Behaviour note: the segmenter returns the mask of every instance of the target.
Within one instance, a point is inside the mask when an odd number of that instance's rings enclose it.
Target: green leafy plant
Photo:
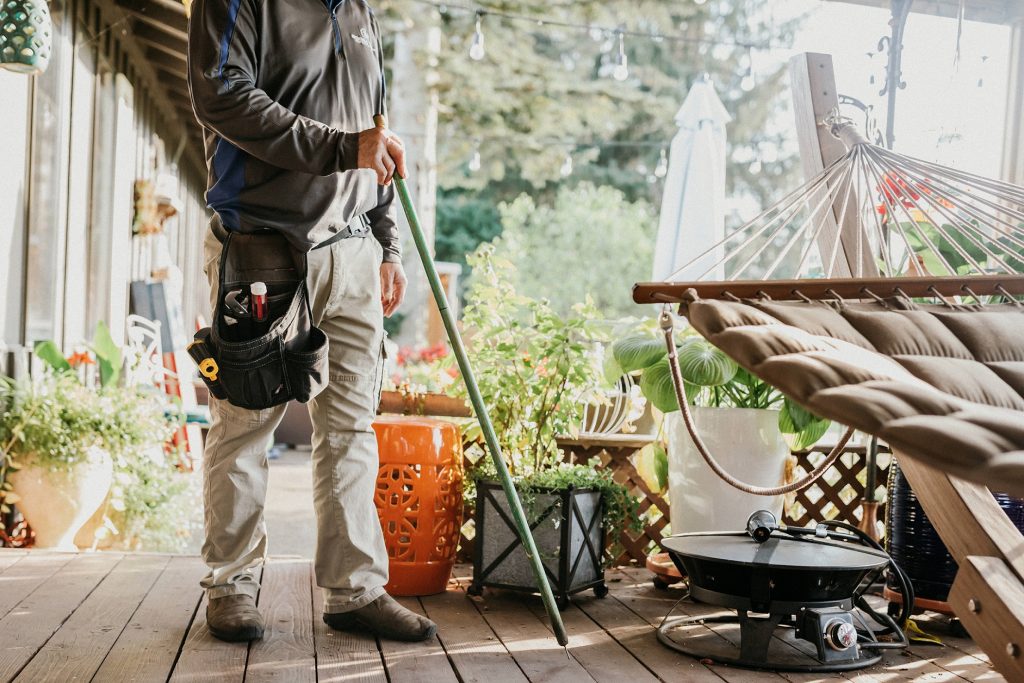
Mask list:
[[[494,257],[492,246],[485,245],[468,259],[474,273],[463,318],[468,352],[474,361],[478,384],[489,410],[506,462],[521,492],[570,487],[600,489],[604,495],[605,523],[608,529],[637,524],[637,501],[607,473],[588,465],[568,465],[555,437],[577,433],[587,394],[600,384],[601,372],[590,351],[593,334],[592,323],[599,315],[589,302],[575,306],[569,315],[558,315],[547,301],[519,295],[511,283],[511,263]],[[473,481],[494,478],[493,466],[478,444],[469,454],[477,462],[470,474]],[[467,429],[467,441],[479,441],[479,427],[474,420]],[[461,378],[449,390],[462,397],[468,396]],[[451,356],[440,362],[452,365]]]
[[[707,407],[726,407],[779,410],[779,427],[793,450],[802,450],[816,443],[828,429],[830,421],[817,417],[794,402],[770,385],[757,378],[739,366],[719,349],[701,337],[685,336],[675,344],[687,400],[690,404]],[[646,335],[633,335],[616,341],[610,349],[615,362],[610,366],[626,373],[639,374],[642,394],[660,411],[666,413],[679,410],[664,340]]]
[[[34,353],[53,370],[31,381],[18,382],[0,377],[0,510],[7,511],[18,499],[6,477],[7,473],[29,463],[51,469],[68,468],[81,461],[90,447],[98,447],[110,454],[114,465],[114,483],[104,509],[104,525],[98,532],[97,542],[107,540],[117,548],[169,551],[183,551],[196,525],[193,512],[197,506],[196,478],[178,467],[179,458],[169,442],[182,420],[179,412],[156,387],[129,387],[120,385],[123,354],[106,325],[100,322],[87,352],[76,353],[66,359],[54,341],[37,343]],[[82,385],[75,368],[84,364],[95,364],[99,371],[100,385],[94,389]]]
[[[95,362],[99,367],[101,387],[115,385],[119,381],[124,360],[122,349],[115,343],[108,327],[104,322],[100,321],[97,325],[92,342],[88,345],[92,355],[84,354],[76,354],[71,359],[81,359],[85,362],[91,363]],[[34,349],[34,355],[58,372],[68,372],[73,370],[73,365],[64,355],[56,343],[51,340],[38,342]]]

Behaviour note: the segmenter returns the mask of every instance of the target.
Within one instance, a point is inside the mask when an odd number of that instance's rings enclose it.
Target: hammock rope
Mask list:
[[[806,488],[822,476],[836,461],[843,452],[855,430],[850,427],[843,435],[821,464],[798,481],[774,487],[764,487],[751,485],[736,478],[724,470],[713,456],[698,432],[694,419],[685,395],[684,384],[679,366],[674,337],[675,327],[670,307],[666,304],[663,308],[660,318],[660,325],[665,340],[673,386],[683,419],[689,434],[705,462],[717,476],[734,488],[753,495],[771,497],[786,494]]]
[[[940,276],[974,276],[1000,273],[1019,274],[1024,256],[1024,191],[1019,187],[887,150],[864,139],[848,121],[836,121],[829,129],[849,150],[805,183],[683,264],[663,281],[671,282],[686,271],[697,275],[680,278],[688,281],[816,278],[935,275]],[[852,222],[861,228],[839,240]],[[930,273],[920,267],[926,259]],[[875,262],[883,272],[875,273]]]

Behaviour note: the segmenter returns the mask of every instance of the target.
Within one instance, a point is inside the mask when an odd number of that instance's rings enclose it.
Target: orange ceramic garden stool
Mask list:
[[[463,520],[463,457],[460,430],[452,423],[430,417],[378,416],[374,424],[380,453],[380,463],[375,498],[389,557],[390,580],[385,589],[394,596],[428,595],[445,591],[453,568]]]

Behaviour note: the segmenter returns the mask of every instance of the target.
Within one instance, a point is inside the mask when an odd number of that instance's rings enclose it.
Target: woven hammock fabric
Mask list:
[[[952,474],[1016,496],[1024,496],[1024,307],[1012,305],[924,305],[900,297],[872,303],[832,301],[801,302],[704,300],[691,295],[681,308],[694,328],[750,372],[778,388],[812,412],[882,438],[900,453]]]

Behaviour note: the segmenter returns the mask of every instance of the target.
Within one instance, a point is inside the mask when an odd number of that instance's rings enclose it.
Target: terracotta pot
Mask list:
[[[385,589],[393,596],[413,596],[434,594],[445,591],[453,568],[461,532],[463,507],[463,460],[461,436],[458,427],[450,422],[424,417],[380,416],[373,425],[377,435],[380,459],[375,499],[389,557],[390,580]]]
[[[8,477],[21,500],[16,504],[35,534],[35,546],[43,548],[53,548],[73,551],[77,549],[74,542],[75,535],[104,502],[110,490],[113,479],[113,464],[109,453],[98,447],[90,447],[82,460],[66,469],[54,469],[33,465],[31,457],[23,459],[26,464]]]

